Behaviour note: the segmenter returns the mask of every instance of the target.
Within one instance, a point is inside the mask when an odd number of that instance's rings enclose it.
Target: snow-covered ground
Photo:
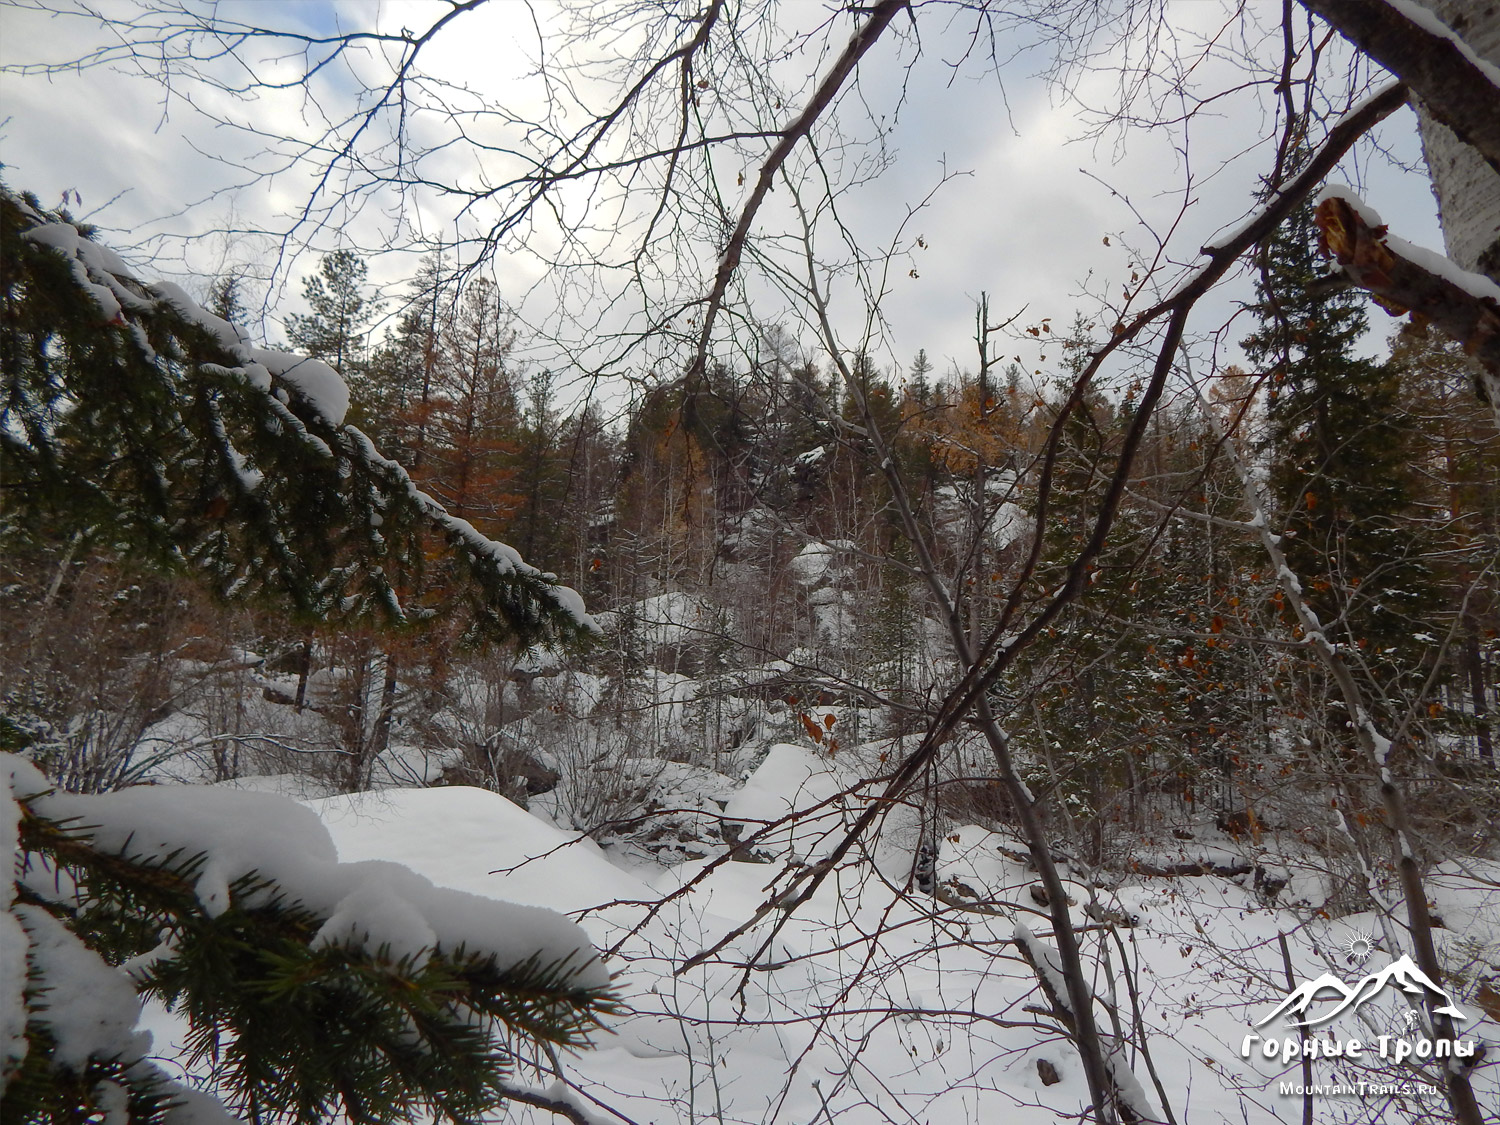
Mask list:
[[[919,832],[913,819],[894,815],[867,851],[835,872],[811,900],[789,915],[774,906],[715,953],[685,968],[756,915],[791,873],[821,858],[859,804],[842,793],[850,773],[816,748],[774,745],[726,805],[723,817],[745,834],[800,809],[811,816],[759,841],[748,862],[728,859],[728,847],[672,868],[644,867],[552,825],[492,792],[469,788],[398,789],[305,802],[325,823],[343,861],[396,860],[442,887],[568,912],[602,951],[630,1011],[588,1050],[559,1060],[575,1101],[601,1122],[672,1123],[1052,1123],[1067,1119],[1088,1102],[1083,1074],[1015,942],[1020,923],[1047,945],[1049,927],[1018,841],[971,825],[946,832],[935,860],[938,896],[903,891]],[[1292,990],[1278,935],[1284,934],[1293,980],[1310,981],[1327,972],[1351,982],[1395,959],[1373,915],[1320,918],[1314,909],[1277,909],[1246,876],[1086,878],[1076,871],[1069,887],[1095,964],[1097,994],[1113,997],[1126,1023],[1141,1015],[1125,1056],[1155,1114],[1165,1098],[1177,1123],[1302,1121],[1303,1097],[1279,1092],[1281,1082],[1303,1083],[1301,1064],[1240,1055],[1247,1034],[1297,1038],[1286,1026],[1254,1027]],[[1478,981],[1500,964],[1500,866],[1452,863],[1431,884],[1442,952],[1467,1020],[1464,1035],[1492,1045],[1475,1078],[1483,1105],[1500,1107],[1500,1031],[1471,1000]],[[1433,1073],[1379,1058],[1372,1049],[1359,1059],[1315,1059],[1313,1081],[1389,1092],[1315,1097],[1317,1122],[1447,1120]],[[1421,1038],[1392,988],[1314,1035],[1377,1041]],[[1254,860],[1261,845],[1185,841],[1159,862]],[[162,1052],[181,1031],[170,1016],[156,1011],[150,1021]],[[1286,899],[1317,874],[1291,861]],[[549,1120],[548,1113],[517,1107],[506,1120]]]

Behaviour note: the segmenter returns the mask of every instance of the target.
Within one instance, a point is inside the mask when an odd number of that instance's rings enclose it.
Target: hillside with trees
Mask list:
[[[1195,128],[1220,97],[1255,88],[1266,123],[1241,217],[1197,238],[1190,162],[1179,209],[1129,248],[1129,270],[1049,317],[973,296],[973,341],[957,359],[919,335],[894,340],[892,277],[920,280],[922,200],[872,238],[856,200],[889,167],[894,121],[853,107],[886,48],[915,76],[932,5],[885,2],[838,12],[812,31],[716,0],[699,10],[591,8],[557,37],[546,110],[501,110],[418,65],[430,45],[483,4],[435,6],[426,31],[287,30],[206,6],[147,3],[125,16],[42,3],[111,37],[77,69],[129,61],[169,82],[243,97],[294,88],[315,108],[266,143],[315,174],[267,278],[248,269],[165,279],[63,207],[0,191],[1,523],[0,740],[14,843],[0,958],[5,1116],[28,1122],[543,1120],[634,1122],[1092,1121],[1484,1122],[1500,1094],[1500,352],[1500,296],[1487,216],[1500,192],[1497,138],[1494,22],[1438,3],[1286,3],[1270,22],[1238,6],[1218,33],[1177,51],[1171,86],[1131,51],[1163,48],[1172,17],[1148,4],[959,5],[971,46],[1035,34],[1064,89],[1114,59],[1127,78],[1104,130]],[[1335,172],[1414,97],[1448,242],[1446,257],[1405,243]],[[1322,986],[1359,1008],[1332,1028],[1261,1025],[1282,995],[1310,1007]],[[433,197],[460,201],[453,240],[394,240]],[[1213,92],[1191,76],[1229,58],[1245,82]],[[359,248],[369,201],[396,224]],[[361,91],[340,115],[325,70]],[[261,45],[295,46],[273,81]],[[471,180],[449,150],[492,161]],[[301,298],[272,322],[277,282]],[[1344,1050],[1350,1033],[1398,1052]]]

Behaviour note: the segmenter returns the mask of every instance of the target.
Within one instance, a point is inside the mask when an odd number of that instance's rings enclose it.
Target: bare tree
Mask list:
[[[879,248],[861,242],[843,204],[850,189],[885,169],[887,126],[861,107],[861,79],[897,83],[924,62],[922,27],[946,17],[970,24],[966,61],[989,66],[1050,39],[1062,82],[1120,43],[1164,53],[1162,7],[1145,0],[1113,6],[1073,0],[957,4],[892,0],[831,12],[810,30],[784,27],[769,4],[578,4],[535,35],[540,105],[502,108],[421,68],[431,44],[459,29],[484,3],[454,0],[416,30],[374,28],[328,34],[239,22],[213,6],[156,2],[108,19],[109,43],[82,57],[21,65],[21,74],[125,62],[145,68],[172,91],[200,86],[241,99],[293,89],[309,104],[308,130],[287,136],[250,119],[230,122],[251,144],[245,174],[264,180],[292,161],[312,176],[304,204],[278,230],[286,254],[376,202],[426,206],[440,197],[466,226],[460,248],[471,266],[502,252],[529,256],[543,271],[551,308],[545,330],[580,370],[599,377],[645,364],[680,373],[692,391],[715,356],[746,350],[761,306],[774,302],[815,333],[856,408],[844,437],[859,440],[887,484],[898,524],[917,557],[907,569],[938,609],[957,672],[927,712],[921,741],[880,779],[883,789],[823,860],[778,880],[755,915],[688,962],[701,963],[767,920],[763,954],[787,917],[859,848],[891,802],[904,801],[959,731],[975,731],[989,749],[1046,894],[1055,948],[1019,932],[1016,942],[1051,988],[1054,1012],[1082,1056],[1095,1122],[1152,1120],[1114,1038],[1098,1026],[1098,1000],[1046,826],[1045,799],[1029,791],[992,698],[1018,660],[1088,588],[1118,514],[1149,426],[1189,338],[1198,305],[1292,209],[1304,202],[1362,136],[1406,102],[1408,87],[1391,83],[1366,97],[1362,70],[1345,86],[1319,70],[1314,29],[1296,30],[1291,3],[1282,6],[1281,52],[1245,79],[1281,91],[1300,81],[1338,108],[1297,176],[1283,177],[1295,115],[1281,104],[1275,159],[1265,178],[1278,189],[1188,268],[1168,231],[1108,311],[1112,330],[1075,371],[1040,451],[1030,548],[991,607],[977,607],[940,564],[854,360],[880,344],[894,264],[916,236],[902,223]],[[1133,416],[1077,548],[1050,589],[1036,590],[1062,435],[1094,386],[1124,371],[1140,381]],[[1352,204],[1327,222],[1332,247],[1354,282],[1414,309],[1463,338],[1488,365],[1500,308],[1462,272],[1418,268],[1417,286],[1448,283],[1428,305],[1412,299],[1385,258],[1378,278],[1356,247],[1381,240]],[[1462,142],[1488,158],[1493,114],[1466,114],[1447,84],[1422,84],[1434,51],[1468,60],[1463,42],[1421,22],[1420,66],[1367,47],[1436,108]],[[1132,55],[1121,98],[1140,97],[1159,125],[1142,66]],[[1448,1083],[1454,1114],[1467,1125],[1481,1120],[1464,1078]],[[1184,84],[1175,91],[1189,120],[1223,92],[1193,93]],[[460,145],[486,170],[455,177],[443,160]],[[834,319],[832,289],[860,304],[854,326]],[[1495,100],[1491,72],[1472,65],[1465,86]],[[331,73],[355,74],[360,95],[351,103],[338,98]],[[40,1],[37,6],[95,22],[92,8]],[[1394,833],[1407,832],[1399,791],[1386,802]],[[270,56],[298,60],[289,82],[266,68]],[[1411,906],[1419,954],[1428,973],[1419,907]],[[1340,4],[1306,1],[1338,23]],[[1413,866],[1406,899],[1425,901]],[[1491,399],[1500,404],[1500,375],[1490,370]],[[1116,121],[1129,124],[1133,102],[1116,107]]]

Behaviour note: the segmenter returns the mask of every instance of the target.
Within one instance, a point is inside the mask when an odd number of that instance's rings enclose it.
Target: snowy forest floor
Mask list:
[[[568,1096],[600,1122],[672,1123],[1057,1122],[1088,1102],[1083,1075],[1015,941],[1021,925],[1045,938],[1048,925],[1020,839],[976,825],[944,823],[928,870],[921,860],[924,814],[916,807],[894,810],[863,856],[846,865],[761,948],[776,911],[713,957],[685,972],[684,963],[756,913],[779,871],[816,861],[862,801],[842,793],[892,746],[891,739],[842,748],[751,738],[713,768],[638,761],[635,794],[670,832],[623,834],[607,846],[563,827],[558,790],[532,798],[530,812],[498,794],[467,786],[404,788],[312,798],[305,775],[245,777],[227,786],[279,790],[308,800],[330,828],[343,860],[399,860],[441,885],[571,913],[609,957],[630,1012],[589,1050],[547,1062],[577,1088]],[[1246,1034],[1297,1035],[1279,1024],[1254,1028],[1293,987],[1327,972],[1350,981],[1392,959],[1380,920],[1372,913],[1331,914],[1341,875],[1293,830],[1231,836],[1206,823],[1130,844],[1128,865],[1066,868],[1096,969],[1095,992],[1140,1015],[1128,1061],[1156,1107],[1165,1097],[1177,1122],[1302,1121],[1303,1098],[1280,1087],[1304,1082],[1301,1064],[1241,1055]],[[1317,1122],[1442,1121],[1447,1116],[1433,1070],[1381,1058],[1374,1046],[1414,1036],[1415,1017],[1394,988],[1330,1026],[1371,1046],[1364,1058],[1313,1061],[1312,1080],[1349,1089],[1312,1100]],[[1472,1036],[1500,1054],[1492,979],[1500,966],[1500,863],[1468,860],[1442,864],[1429,880],[1442,956]],[[750,849],[734,847],[739,835],[800,809],[809,815]],[[159,1052],[169,1057],[184,1027],[160,1009],[149,1017]],[[1498,1068],[1482,1064],[1476,1078],[1482,1105],[1500,1105]],[[1186,864],[1204,864],[1202,875],[1145,874]],[[508,1120],[548,1119],[544,1112],[517,1106]]]

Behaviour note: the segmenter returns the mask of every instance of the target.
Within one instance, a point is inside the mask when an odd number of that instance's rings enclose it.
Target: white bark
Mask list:
[[[1500,283],[1500,176],[1475,150],[1458,139],[1448,127],[1433,119],[1418,102],[1417,106],[1423,146],[1439,208],[1448,256],[1465,270],[1483,273]],[[1422,0],[1423,4],[1451,28],[1483,60],[1500,67],[1500,0]]]

